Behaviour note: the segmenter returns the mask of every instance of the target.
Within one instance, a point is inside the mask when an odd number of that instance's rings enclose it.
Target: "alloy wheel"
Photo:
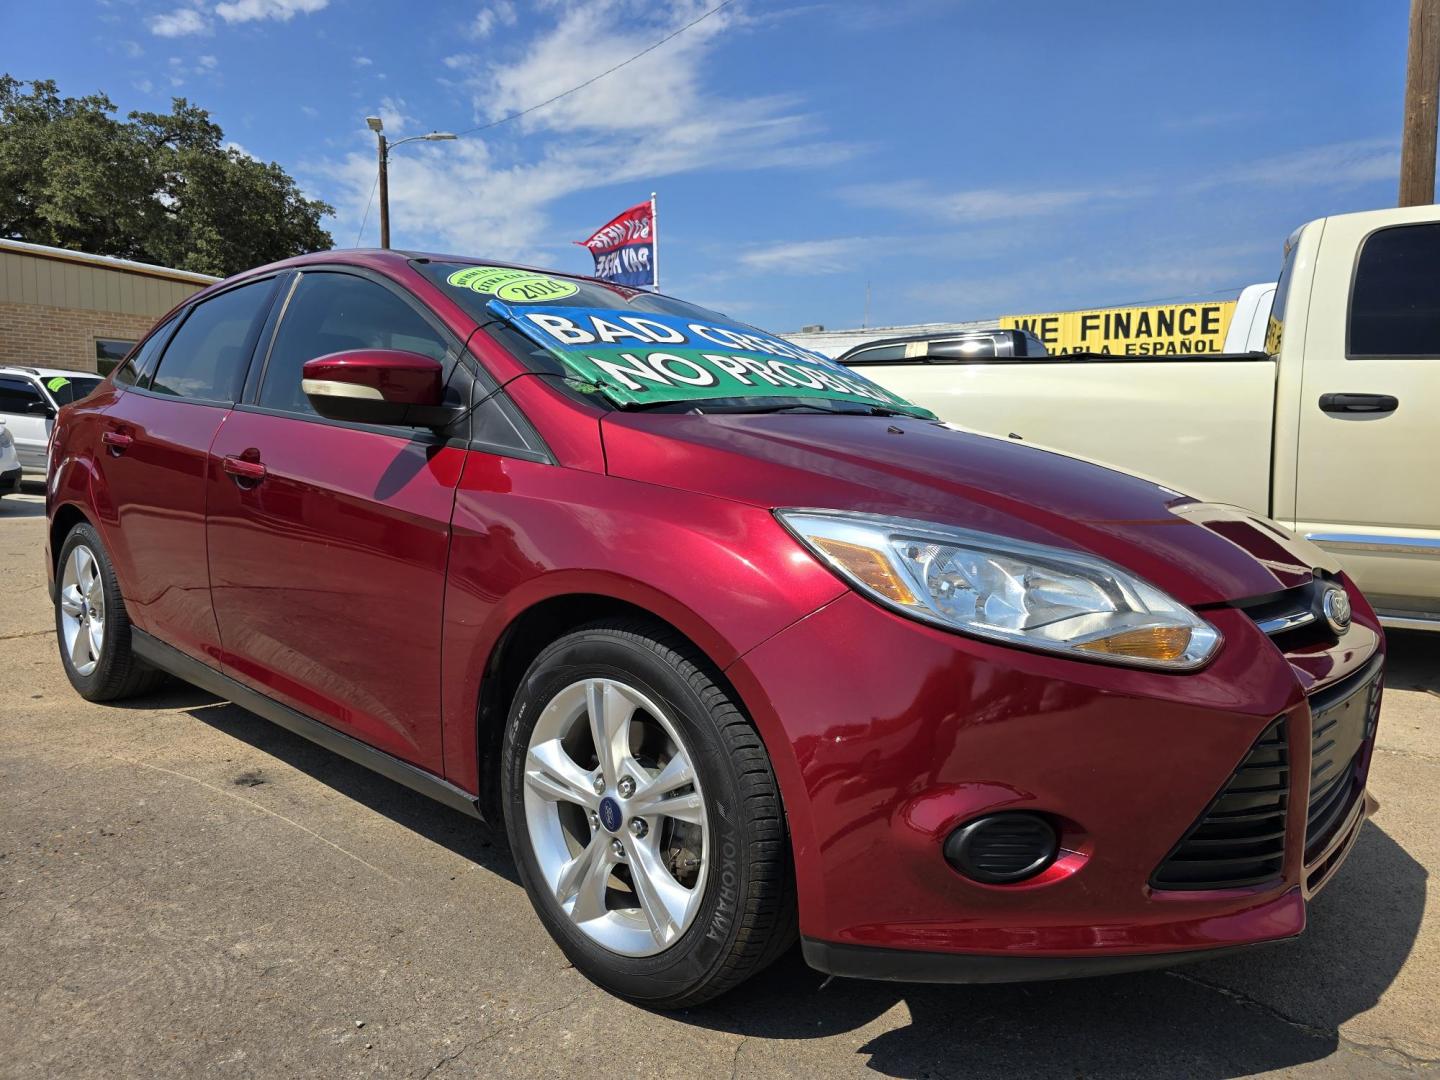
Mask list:
[[[592,678],[573,683],[554,696],[543,709],[530,736],[524,767],[524,802],[528,836],[540,873],[562,911],[594,942],[616,953],[635,957],[655,955],[674,944],[694,922],[705,890],[709,828],[704,800],[690,755],[672,719],[641,691],[614,679]]]
[[[104,643],[105,629],[105,604],[103,580],[99,563],[94,553],[84,544],[79,544],[72,549],[63,569],[59,593],[63,645],[77,675],[90,676],[99,662]]]

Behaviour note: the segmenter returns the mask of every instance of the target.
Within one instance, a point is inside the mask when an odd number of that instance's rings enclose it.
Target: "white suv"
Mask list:
[[[54,419],[60,407],[86,396],[99,386],[102,377],[92,373],[30,367],[0,366],[0,420],[9,428],[24,474],[43,477],[46,471],[48,442]]]
[[[16,452],[13,438],[4,420],[0,418],[0,496],[14,492],[18,489],[22,471]]]

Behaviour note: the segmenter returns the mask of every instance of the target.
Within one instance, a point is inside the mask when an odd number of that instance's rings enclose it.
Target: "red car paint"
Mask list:
[[[1284,874],[1262,887],[1177,892],[1152,889],[1148,879],[1274,717],[1291,714],[1291,761],[1308,763],[1308,696],[1359,671],[1384,648],[1375,615],[1332,560],[1246,512],[1206,504],[1088,463],[914,419],[801,415],[715,416],[617,413],[561,392],[511,354],[399,253],[309,255],[281,266],[364,266],[407,290],[460,338],[542,437],[553,460],[542,462],[449,445],[426,451],[400,435],[133,393],[110,383],[60,415],[48,491],[52,549],[80,515],[101,529],[136,626],[247,685],[480,797],[496,784],[487,750],[497,731],[482,706],[506,632],[536,606],[578,596],[618,601],[654,613],[691,639],[728,677],[773,758],[790,825],[803,934],[814,941],[941,953],[1060,956],[1175,952],[1288,938],[1304,929],[1306,899],[1331,874],[1373,803],[1363,794],[1328,848],[1304,864],[1304,813],[1289,813]],[[782,505],[899,514],[1092,553],[1123,566],[1200,611],[1224,636],[1218,656],[1198,673],[1159,673],[1049,656],[966,637],[903,618],[858,595],[796,542],[770,512]],[[1000,808],[1042,809],[1064,823],[1063,856],[1040,876],[1015,886],[988,886],[963,878],[941,858],[941,844],[957,823]],[[1355,606],[1349,631],[1283,650],[1235,603],[1305,585],[1317,569],[1341,577]],[[1291,805],[1305,806],[1308,770],[1291,768]],[[265,466],[263,482],[226,471],[226,459]],[[122,451],[101,441],[107,431],[133,439]]]

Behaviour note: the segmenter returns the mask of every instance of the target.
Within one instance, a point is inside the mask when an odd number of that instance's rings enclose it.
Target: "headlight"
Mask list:
[[[1120,664],[1172,670],[1194,669],[1210,659],[1221,641],[1219,633],[1185,606],[1115,565],[1087,555],[919,521],[844,512],[793,509],[776,511],[781,522],[811,551],[867,596],[912,617],[975,636],[1027,647]]]
[[[9,431],[7,426],[0,424],[0,448],[8,448],[13,445],[13,437]]]

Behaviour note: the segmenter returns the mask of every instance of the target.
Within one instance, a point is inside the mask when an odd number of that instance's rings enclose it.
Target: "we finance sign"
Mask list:
[[[1129,307],[1008,316],[1000,318],[1001,328],[1026,330],[1038,336],[1051,354],[1096,353],[1121,356],[1186,355],[1222,352],[1224,339],[1235,310],[1236,301],[1213,302]]]

